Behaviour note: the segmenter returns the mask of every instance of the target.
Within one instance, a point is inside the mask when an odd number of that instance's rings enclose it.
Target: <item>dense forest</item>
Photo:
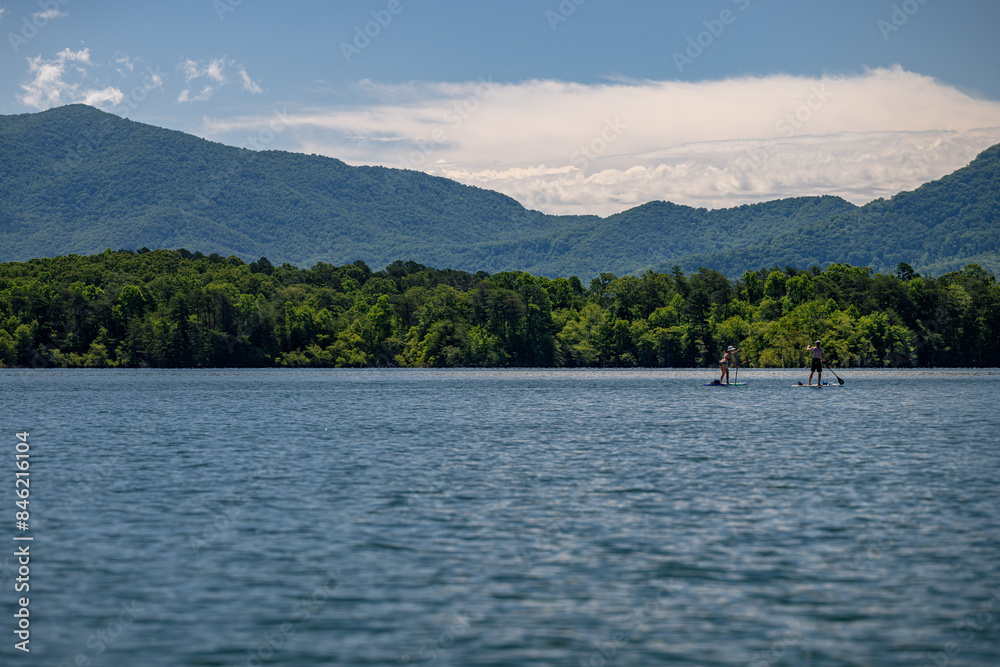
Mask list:
[[[732,279],[761,266],[825,267],[839,262],[890,274],[901,261],[925,275],[940,275],[974,263],[1000,273],[1000,145],[987,150],[968,166],[918,189],[858,207],[838,197],[801,197],[714,210],[653,201],[609,217],[548,215],[527,209],[508,196],[411,170],[351,166],[330,157],[266,150],[275,133],[270,128],[248,139],[246,149],[226,146],[183,133],[135,122],[83,105],[70,105],[36,113],[0,117],[0,261],[23,261],[37,257],[101,252],[104,248],[179,248],[237,256],[248,262],[265,255],[277,265],[347,264],[359,259],[378,269],[403,256],[428,265],[494,273],[517,269],[548,277],[575,275],[587,282],[605,272],[636,275],[648,269],[669,273],[674,265],[689,273],[708,266]]]
[[[844,264],[801,270],[790,267],[748,271],[735,282],[708,268],[686,275],[681,270],[620,277],[604,272],[586,285],[576,277],[551,279],[522,272],[471,273],[397,261],[376,272],[360,261],[340,266],[318,263],[308,269],[274,265],[264,257],[248,264],[237,256],[143,249],[0,264],[0,365],[10,367],[339,367],[394,366],[692,367],[713,366],[727,345],[742,347],[741,364],[765,367],[801,367],[807,362],[806,344],[820,338],[832,363],[842,366],[1000,366],[1000,288],[992,274],[975,265],[935,278],[923,277],[903,263],[888,275]]]

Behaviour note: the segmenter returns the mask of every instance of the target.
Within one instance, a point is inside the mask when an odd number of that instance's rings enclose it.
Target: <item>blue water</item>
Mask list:
[[[703,387],[713,371],[102,371],[0,371],[0,426],[5,449],[0,495],[9,506],[0,539],[12,546],[14,535],[31,535],[31,657],[14,650],[13,547],[0,556],[0,600],[6,619],[0,664],[199,665],[1000,665],[1000,371],[843,371],[844,386],[805,391],[791,388],[806,372],[743,370],[744,387]],[[31,530],[14,529],[14,432],[31,432]]]

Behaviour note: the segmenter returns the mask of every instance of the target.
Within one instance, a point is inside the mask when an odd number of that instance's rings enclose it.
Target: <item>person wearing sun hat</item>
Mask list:
[[[738,354],[741,350],[730,345],[720,361],[721,374],[717,384],[722,384],[725,378],[725,384],[729,384],[729,366],[735,364],[734,355]]]
[[[814,373],[818,372],[818,384],[822,387],[822,368],[825,357],[824,350],[822,349],[820,340],[816,340],[814,346],[807,346],[807,351],[812,352],[812,357],[810,374],[808,384],[811,385],[813,376]]]

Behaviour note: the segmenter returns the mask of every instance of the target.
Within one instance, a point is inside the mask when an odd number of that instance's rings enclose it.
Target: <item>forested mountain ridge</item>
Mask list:
[[[276,151],[252,151],[211,142],[187,134],[130,121],[84,105],[70,105],[39,113],[0,117],[0,261],[22,261],[37,257],[98,252],[106,248],[177,248],[308,266],[320,261],[339,265],[360,259],[377,268],[401,259],[471,271],[523,270],[537,275],[592,277],[603,271],[623,274],[680,266],[689,272],[706,265],[734,278],[747,269],[784,265],[803,267],[845,262],[886,270],[903,261],[926,273],[941,273],[973,262],[1000,271],[997,237],[997,146],[960,171],[911,192],[859,208],[837,197],[805,197],[713,210],[655,201],[603,219],[596,216],[554,216],[528,210],[506,195],[409,170],[351,166],[333,158]]]
[[[108,247],[182,247],[254,258],[265,255],[279,262],[351,261],[361,258],[381,265],[405,255],[445,260],[449,244],[504,239],[514,232],[535,233],[580,220],[530,212],[505,195],[417,172],[373,167],[352,167],[332,158],[275,151],[254,151],[221,145],[186,134],[129,121],[84,105],[71,105],[36,114],[0,117],[0,260],[96,251]]]
[[[591,275],[601,270],[618,274],[635,272],[637,263],[643,268],[680,266],[692,272],[700,266],[686,258],[695,252],[725,252],[759,242],[763,234],[768,237],[822,222],[836,215],[856,210],[855,206],[837,196],[792,198],[724,209],[693,208],[662,201],[651,202],[586,225],[585,233],[578,236],[572,246],[589,271],[580,271],[584,275]],[[729,276],[742,271],[743,263],[718,268]],[[556,233],[557,238],[572,237],[574,230]]]
[[[871,267],[877,271],[888,271],[903,261],[926,273],[939,274],[957,270],[969,264],[977,264],[993,272],[1000,272],[1000,144],[982,152],[970,165],[910,192],[902,192],[888,200],[879,199],[857,209],[777,235],[773,238],[738,251],[692,258],[697,265],[723,270],[735,263],[757,266],[825,266],[836,261]]]

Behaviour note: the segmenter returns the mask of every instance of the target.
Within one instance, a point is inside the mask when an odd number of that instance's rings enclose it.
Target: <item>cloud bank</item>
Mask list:
[[[981,150],[1000,141],[1000,103],[977,99],[928,77],[894,67],[857,75],[808,78],[779,75],[692,83],[669,81],[621,81],[595,85],[540,80],[501,85],[487,79],[459,84],[425,83],[394,85],[361,82],[369,103],[348,108],[306,108],[284,111],[283,120],[294,132],[292,150],[329,155],[352,163],[411,168],[506,193],[527,206],[548,212],[610,214],[654,199],[713,208],[794,196],[831,194],[859,203],[913,188],[964,166]],[[205,120],[204,135],[219,138],[262,128],[271,116]]]

